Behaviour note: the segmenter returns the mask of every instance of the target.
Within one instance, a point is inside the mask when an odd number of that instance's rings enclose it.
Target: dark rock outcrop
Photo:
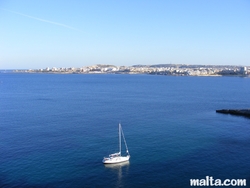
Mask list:
[[[229,114],[233,115],[237,115],[250,117],[250,109],[223,109],[219,110],[216,110],[217,113]]]

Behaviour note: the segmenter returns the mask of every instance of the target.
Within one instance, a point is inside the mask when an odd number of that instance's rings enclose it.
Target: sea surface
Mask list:
[[[186,77],[143,75],[93,74],[22,74],[0,73],[0,188],[18,187],[22,188],[36,187],[40,188],[47,187],[57,188],[106,187],[112,188],[119,187],[129,188],[134,187],[189,187],[191,179],[203,179],[207,176],[211,176],[215,179],[246,179],[248,188],[250,184],[250,119],[245,117],[221,114],[216,113],[215,109],[234,108],[250,108],[250,78],[236,77]],[[121,122],[131,157],[129,163],[117,165],[102,165],[103,157],[118,151],[118,125]]]

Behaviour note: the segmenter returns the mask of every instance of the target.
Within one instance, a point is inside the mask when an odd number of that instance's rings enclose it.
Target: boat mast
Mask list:
[[[121,126],[119,122],[119,152],[121,156]]]

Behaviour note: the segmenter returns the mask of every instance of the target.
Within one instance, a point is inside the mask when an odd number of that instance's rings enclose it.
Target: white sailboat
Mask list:
[[[130,157],[130,156],[126,142],[122,128],[120,122],[119,125],[119,152],[111,154],[106,158],[105,156],[102,162],[105,164],[112,164],[119,163],[127,161],[129,161]],[[122,156],[121,153],[121,137],[123,137],[123,141],[124,141],[126,147],[126,151],[127,155],[126,156]]]

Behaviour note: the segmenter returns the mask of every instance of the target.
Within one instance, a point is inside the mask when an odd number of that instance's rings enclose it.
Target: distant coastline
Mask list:
[[[196,65],[174,64],[169,64],[147,65],[120,66],[109,65],[97,64],[98,65],[87,66],[79,68],[69,67],[71,68],[58,68],[54,67],[50,68],[48,67],[43,69],[39,69],[5,70],[1,70],[0,73],[11,73],[9,72],[18,73],[43,73],[64,74],[146,74],[159,75],[182,76],[246,76],[250,76],[250,66],[241,66],[223,65],[225,66],[219,65]]]

